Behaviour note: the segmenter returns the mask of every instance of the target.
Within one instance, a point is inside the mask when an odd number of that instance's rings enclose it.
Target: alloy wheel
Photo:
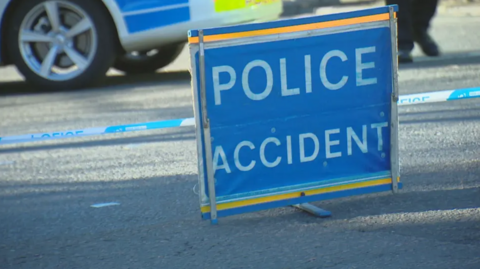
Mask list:
[[[96,30],[92,19],[85,11],[74,3],[63,1],[46,1],[37,5],[26,15],[21,24],[18,43],[21,55],[29,68],[36,73],[46,79],[54,81],[62,81],[69,80],[82,74],[89,66],[92,62],[95,55],[98,43]]]

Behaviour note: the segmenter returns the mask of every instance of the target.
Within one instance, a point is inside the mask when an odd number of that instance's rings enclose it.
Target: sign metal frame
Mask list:
[[[239,26],[194,30],[188,31],[191,68],[193,103],[196,133],[199,196],[199,200],[203,219],[210,219],[212,224],[217,224],[219,217],[245,213],[284,206],[293,206],[319,217],[328,217],[332,213],[309,204],[309,202],[378,192],[391,191],[396,194],[401,188],[398,152],[398,109],[397,104],[399,96],[398,89],[397,30],[396,5],[330,15],[288,20],[250,25],[250,32],[238,30]],[[335,25],[332,21],[346,21],[374,15],[387,15],[380,22],[386,22],[390,31],[392,69],[392,89],[390,107],[390,179],[377,180],[373,190],[367,190],[360,185],[356,185],[344,191],[320,192],[313,194],[307,195],[308,190],[299,192],[299,197],[289,197],[271,202],[248,203],[243,206],[234,207],[228,205],[228,201],[217,201],[212,153],[212,138],[210,132],[211,126],[207,108],[207,100],[205,50],[211,48],[220,48],[224,46],[230,46],[289,39],[290,38],[315,36],[319,30],[324,35],[337,32],[355,31],[355,27],[363,26],[370,27],[379,21],[365,21],[351,25]],[[285,33],[276,33],[275,27],[268,28],[269,25],[280,25],[276,27],[298,27],[303,29]],[[321,21],[315,25],[326,25],[315,28],[302,27],[305,20],[312,22],[316,19]]]
[[[393,82],[392,89],[391,116],[390,124],[391,130],[391,144],[390,149],[392,185],[392,192],[397,193],[399,189],[398,182],[400,176],[398,141],[398,127],[399,123],[398,118],[398,107],[397,103],[399,98],[398,81],[398,59],[397,30],[397,20],[395,14],[395,10],[393,6],[389,6],[389,21],[391,34],[392,52],[392,78]]]

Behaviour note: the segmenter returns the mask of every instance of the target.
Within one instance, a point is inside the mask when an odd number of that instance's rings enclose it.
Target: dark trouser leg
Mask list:
[[[427,32],[430,26],[430,23],[436,12],[438,0],[414,0],[412,7],[412,25],[414,33],[423,32]]]
[[[425,54],[429,56],[435,56],[439,55],[439,51],[437,46],[433,40],[428,34],[428,30],[430,26],[430,23],[436,12],[438,0],[414,0],[412,7],[412,33],[414,41],[418,43]]]
[[[410,54],[414,47],[413,33],[412,22],[412,0],[386,0],[386,5],[398,5],[397,20],[398,33],[397,31],[398,39],[399,62],[411,62],[412,60]]]

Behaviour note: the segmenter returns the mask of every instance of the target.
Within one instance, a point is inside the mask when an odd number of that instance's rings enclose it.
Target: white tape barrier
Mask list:
[[[195,126],[195,118],[186,118],[184,119],[177,119],[161,121],[123,125],[110,126],[64,131],[45,133],[28,134],[12,136],[0,137],[0,145],[12,144],[48,140],[56,139],[77,137],[118,133],[149,130],[190,126]],[[419,104],[450,101],[463,99],[476,98],[480,98],[480,87],[473,88],[453,90],[404,95],[399,96],[398,104],[399,106]]]

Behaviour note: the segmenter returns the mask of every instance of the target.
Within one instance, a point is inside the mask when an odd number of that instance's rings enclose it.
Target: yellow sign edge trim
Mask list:
[[[204,42],[210,42],[238,38],[239,38],[268,35],[286,33],[305,31],[318,29],[335,27],[352,25],[356,24],[380,21],[389,20],[389,13],[383,13],[385,14],[380,14],[361,17],[338,20],[301,25],[283,27],[243,32],[225,34],[221,34],[208,36],[204,36]],[[189,37],[188,40],[191,44],[195,43],[199,43],[199,37]],[[394,13],[394,17],[396,17],[396,13]]]
[[[221,204],[217,204],[217,211],[247,206],[259,204],[264,203],[296,198],[300,197],[302,192],[294,192],[290,193],[265,197],[257,198],[241,201],[227,203]],[[341,191],[360,188],[367,187],[389,184],[392,183],[391,177],[386,179],[384,179],[362,182],[345,185],[335,186],[323,188],[312,190],[304,191],[305,196],[316,195],[324,193],[336,192]],[[210,212],[210,206],[201,206],[201,212],[204,213]],[[397,178],[397,182],[400,182],[400,178]]]

